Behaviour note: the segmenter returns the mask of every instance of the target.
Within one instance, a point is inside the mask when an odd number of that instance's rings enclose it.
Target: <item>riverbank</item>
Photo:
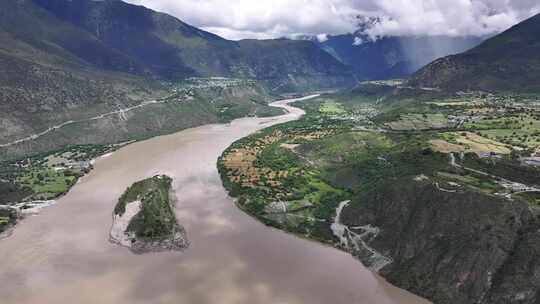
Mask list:
[[[96,303],[135,304],[151,302],[170,303],[213,303],[221,301],[249,304],[254,302],[268,304],[284,302],[292,304],[310,303],[409,304],[427,303],[421,299],[390,285],[365,268],[356,260],[346,253],[266,227],[233,206],[233,201],[223,188],[216,167],[216,160],[231,143],[263,128],[296,119],[304,112],[291,107],[286,115],[269,118],[241,118],[226,124],[207,125],[131,144],[118,150],[110,156],[96,161],[93,170],[78,183],[52,207],[45,210],[38,216],[30,217],[18,226],[11,237],[3,240],[0,249],[0,281],[4,282],[0,287],[4,303],[56,303],[74,299],[83,304]],[[138,181],[158,174],[166,174],[172,178],[177,201],[174,213],[189,234],[190,247],[181,254],[170,253],[135,255],[109,242],[111,211],[126,188]]]
[[[324,95],[312,101],[296,104],[308,112],[300,120],[268,128],[233,143],[219,158],[218,167],[225,187],[241,209],[267,225],[336,247],[352,254],[373,271],[379,273],[396,285],[439,303],[483,303],[518,303],[515,293],[519,291],[531,304],[534,300],[536,276],[519,272],[518,268],[530,262],[532,258],[516,254],[526,251],[537,257],[539,244],[532,231],[538,230],[538,167],[522,165],[519,156],[530,152],[482,137],[474,125],[467,126],[473,130],[458,132],[463,125],[441,128],[440,124],[449,112],[447,105],[439,106],[381,104],[365,97],[356,102],[346,95]],[[531,283],[513,283],[527,277]],[[478,257],[488,260],[478,264]],[[497,275],[501,282],[491,281]],[[474,140],[463,141],[474,136]]]
[[[126,145],[154,137],[150,136],[113,144],[69,145],[51,152],[40,153],[12,160],[0,161],[0,208],[10,209],[19,215],[15,218],[11,217],[0,216],[0,220],[10,221],[5,225],[0,225],[0,232],[14,229],[17,223],[28,214],[36,214],[43,207],[51,205],[50,203],[40,206],[40,202],[47,201],[54,202],[69,192],[76,183],[93,169],[93,164],[98,158],[110,156],[116,150]],[[202,86],[180,86],[173,90],[171,97],[148,101],[136,105],[104,113],[88,118],[63,122],[44,131],[12,142],[0,144],[0,149],[7,148],[41,140],[55,132],[65,131],[71,126],[95,122],[106,119],[118,118],[123,121],[127,121],[131,112],[135,112],[143,108],[178,103],[180,99],[186,103],[210,99],[214,91],[220,86],[214,84]],[[260,91],[255,83],[235,83],[234,85],[221,88],[226,96],[222,96],[219,100],[213,100],[211,105],[218,110],[216,121],[228,122],[242,116],[260,115],[264,117],[283,114],[280,107],[269,107],[264,99],[269,97]],[[227,98],[233,98],[238,94],[244,96],[236,103],[226,103]],[[153,136],[159,136],[164,132],[156,132]],[[247,97],[252,98],[247,102],[242,99]],[[5,238],[12,233],[3,233]],[[262,100],[256,100],[254,96],[258,96]]]
[[[72,187],[76,185],[82,177],[86,175],[93,169],[93,165],[98,159],[110,156],[116,150],[131,142],[113,145],[105,145],[69,146],[49,154],[39,154],[15,161],[0,162],[0,185],[3,190],[0,194],[0,208],[13,211],[17,216],[11,218],[9,225],[0,226],[0,233],[14,229],[17,223],[26,216],[39,214],[41,210],[55,204],[57,200],[66,195]],[[10,231],[3,236],[12,235]]]
[[[110,240],[115,244],[129,248],[134,253],[138,254],[167,251],[183,251],[190,245],[187,238],[185,228],[179,224],[173,212],[174,206],[174,195],[171,188],[172,179],[165,175],[156,175],[133,184],[123,193],[113,211],[113,221],[110,234]]]
[[[29,116],[23,126],[17,129],[9,128],[0,132],[5,134],[0,142],[0,160],[9,160],[21,158],[34,153],[46,153],[71,145],[85,145],[89,143],[104,145],[134,140],[144,140],[156,136],[174,133],[185,129],[207,124],[227,122],[237,118],[251,116],[269,116],[283,114],[267,104],[276,97],[269,94],[264,87],[253,81],[246,80],[224,79],[218,81],[206,78],[193,78],[169,85],[167,93],[134,102],[109,104],[106,100],[99,104],[80,105],[80,108],[57,112],[46,115],[47,111],[38,111]]]

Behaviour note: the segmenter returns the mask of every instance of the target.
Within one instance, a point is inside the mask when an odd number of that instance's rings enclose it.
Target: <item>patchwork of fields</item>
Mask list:
[[[341,202],[350,200],[343,212],[344,216],[360,207],[358,198],[394,179],[396,188],[402,183],[430,184],[438,191],[450,194],[469,193],[526,201],[534,207],[538,204],[536,189],[540,183],[535,177],[540,171],[534,166],[523,166],[521,159],[534,157],[538,146],[535,135],[540,129],[540,110],[534,106],[515,106],[510,102],[493,97],[470,96],[436,102],[404,102],[400,104],[384,104],[373,98],[371,102],[354,102],[342,95],[324,95],[316,100],[296,103],[308,113],[300,120],[270,128],[236,142],[223,155],[217,163],[225,184],[240,207],[270,225],[342,247],[342,241],[332,228]],[[532,178],[517,178],[515,172],[518,168]],[[523,141],[515,134],[528,134],[529,140]],[[353,248],[345,248],[359,256],[365,254]],[[352,242],[368,241],[372,239],[355,238]],[[506,138],[504,134],[515,135]]]

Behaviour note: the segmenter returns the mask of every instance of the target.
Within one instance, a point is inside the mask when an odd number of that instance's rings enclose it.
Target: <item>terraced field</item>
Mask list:
[[[386,124],[389,129],[401,131],[406,130],[420,130],[439,129],[448,128],[452,125],[447,116],[438,113],[432,114],[424,114],[408,113],[403,115],[396,121],[390,122]]]
[[[331,185],[322,178],[320,170],[311,164],[299,148],[311,142],[316,142],[340,133],[345,130],[340,128],[332,128],[330,122],[325,129],[320,125],[311,126],[307,123],[302,122],[289,129],[288,124],[269,129],[237,142],[226,151],[217,163],[226,185],[233,195],[239,196],[238,203],[241,208],[272,225],[287,225],[288,230],[299,233],[318,235],[315,231],[325,235],[330,233],[329,226],[323,219],[328,217],[337,206],[336,201],[346,198],[348,194],[346,190]]]
[[[505,155],[510,154],[512,150],[512,146],[498,142],[472,132],[448,132],[440,134],[441,139],[431,140],[434,150],[445,153],[460,152],[470,152],[478,154],[479,156],[492,154]]]
[[[529,121],[519,113],[524,110],[476,96],[470,105],[464,97],[449,101],[422,103],[384,104],[377,98],[364,97],[360,104],[343,95],[325,95],[312,101],[296,103],[308,112],[302,119],[267,129],[237,142],[225,151],[217,163],[225,186],[236,198],[238,206],[267,224],[330,244],[348,251],[359,257],[364,263],[377,271],[392,267],[392,256],[382,252],[384,248],[370,245],[384,243],[380,237],[386,233],[371,220],[355,226],[356,220],[350,217],[366,207],[363,202],[374,190],[383,187],[398,189],[409,187],[432,187],[434,191],[449,195],[479,195],[487,199],[522,200],[534,207],[539,203],[535,192],[539,183],[533,177],[540,173],[539,169],[532,167],[523,168],[520,157],[528,157],[534,152],[504,140],[483,133],[503,124],[509,130],[522,130],[534,132],[538,129],[534,120],[536,113],[528,110]],[[515,174],[519,169],[532,177],[521,179]],[[365,227],[356,231],[350,227]]]

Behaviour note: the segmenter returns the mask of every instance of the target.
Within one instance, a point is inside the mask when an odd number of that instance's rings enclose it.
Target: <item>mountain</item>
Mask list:
[[[273,93],[307,91],[316,88],[342,87],[354,84],[355,80],[349,68],[309,41],[271,40],[230,41],[191,26],[171,16],[116,0],[95,1],[89,0],[19,0],[15,1],[0,1],[0,158],[56,148],[66,144],[108,143],[172,132],[184,128],[223,120],[221,108],[227,106],[227,119],[268,111],[264,104]],[[145,117],[130,110],[126,119],[116,119],[110,116],[75,129],[72,125],[61,130],[61,136],[51,136],[8,146],[9,143],[35,135],[70,121],[81,121],[169,96],[175,87],[190,77],[208,78],[225,77],[251,81],[232,81],[233,86],[210,80],[214,88],[204,85],[204,90],[190,91],[189,102],[175,105],[151,105],[152,110]]]
[[[126,107],[164,94],[164,87],[156,81],[148,80],[136,75],[122,72],[122,69],[126,70],[138,68],[134,61],[109,48],[91,35],[59,20],[30,1],[0,1],[0,144],[12,140],[45,130],[51,126],[67,120],[75,120],[120,107]],[[112,64],[123,68],[115,71],[103,69],[103,66]],[[86,50],[85,56],[77,56],[78,50]]]
[[[175,80],[187,77],[201,77],[218,76],[252,78],[266,83],[273,87],[278,86],[292,90],[328,84],[337,86],[351,83],[351,75],[344,65],[320,50],[313,44],[308,42],[279,40],[253,41],[230,41],[191,26],[169,15],[156,12],[141,6],[137,6],[114,0],[104,1],[74,0],[34,0],[35,3],[57,18],[94,37],[110,51],[121,55],[122,60],[114,61],[92,58],[92,62],[108,69],[141,74],[149,73],[153,77],[170,80]],[[84,58],[92,57],[94,52],[86,48],[79,48],[74,50],[77,56]]]
[[[410,85],[428,87],[437,87],[451,91],[464,90],[505,91],[540,91],[540,85],[540,35],[540,14],[524,21],[504,32],[488,40],[476,47],[464,53],[439,59],[420,70],[410,80]]]
[[[398,78],[402,78],[412,74],[425,65],[438,58],[452,54],[456,54],[472,48],[481,42],[483,38],[475,37],[426,36],[391,36],[373,40],[367,36],[360,33],[332,36],[328,36],[326,40],[320,41],[313,39],[325,50],[346,65],[351,66],[356,76],[361,80],[376,80]]]

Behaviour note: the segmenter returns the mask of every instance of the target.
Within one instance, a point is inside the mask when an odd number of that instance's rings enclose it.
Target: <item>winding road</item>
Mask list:
[[[450,165],[456,168],[458,168],[484,176],[494,179],[499,185],[506,189],[511,190],[513,194],[532,192],[540,192],[540,188],[536,186],[531,186],[523,184],[518,182],[512,181],[502,177],[490,174],[490,173],[471,168],[458,164],[455,156],[453,152],[449,154],[450,161]],[[508,194],[504,194],[501,196],[508,196]],[[438,188],[442,191],[443,189]]]
[[[79,123],[102,119],[109,116],[115,115],[119,115],[120,119],[126,120],[127,118],[124,114],[130,111],[150,105],[154,104],[158,104],[168,102],[168,100],[152,100],[150,101],[146,101],[134,106],[123,108],[113,111],[105,113],[92,117],[84,119],[78,120],[69,120],[57,125],[51,127],[39,133],[33,134],[27,137],[16,140],[8,143],[0,144],[0,148],[8,147],[19,144],[25,142],[34,140],[47,134],[54,131],[69,125]]]
[[[271,118],[245,118],[235,120],[229,124],[207,125],[127,145],[108,157],[97,159],[94,169],[53,206],[44,210],[38,215],[23,220],[10,237],[2,240],[0,246],[0,293],[3,304],[76,302],[82,304],[105,303],[118,304],[169,303],[302,304],[350,303],[365,304],[423,304],[429,302],[390,285],[366,268],[348,253],[291,235],[265,226],[237,208],[223,187],[216,165],[217,158],[235,141],[265,127],[297,119],[303,114],[302,110],[286,105],[293,99],[272,104],[289,110],[287,114]],[[112,222],[111,214],[118,199],[127,187],[140,180],[158,174],[165,174],[172,177],[177,200],[174,212],[180,224],[185,227],[191,246],[184,253],[170,253],[135,255],[125,248],[110,243],[108,239]]]

